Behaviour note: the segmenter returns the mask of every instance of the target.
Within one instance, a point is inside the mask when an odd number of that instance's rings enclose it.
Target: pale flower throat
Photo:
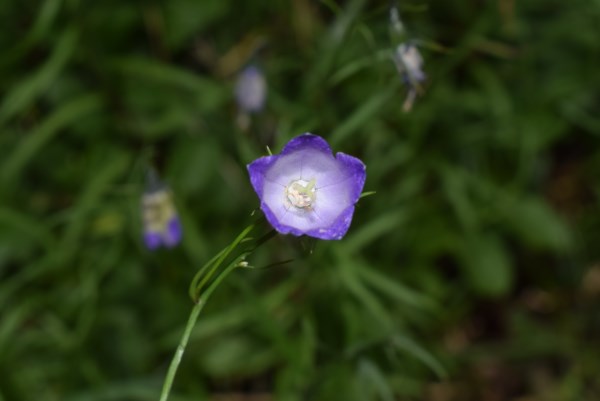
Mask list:
[[[316,181],[314,178],[309,181],[307,181],[300,179],[292,181],[285,189],[285,200],[287,205],[296,207],[294,208],[311,211],[316,198]]]

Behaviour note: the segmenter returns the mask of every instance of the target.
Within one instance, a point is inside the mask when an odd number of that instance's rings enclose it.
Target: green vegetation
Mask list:
[[[423,56],[427,79],[410,112],[402,112],[406,89],[393,63],[388,1],[276,1],[192,0],[147,1],[11,0],[0,2],[0,243],[0,401],[59,401],[157,400],[165,374],[192,307],[187,288],[197,271],[257,218],[258,200],[249,183],[245,165],[271,149],[275,154],[292,137],[308,131],[326,138],[335,150],[357,156],[368,166],[365,190],[377,193],[360,199],[349,234],[341,241],[317,241],[287,236],[274,237],[247,260],[256,267],[294,261],[264,269],[237,269],[216,289],[195,326],[173,386],[172,400],[473,400],[600,400],[600,246],[600,146],[599,1],[400,1],[401,20]],[[171,250],[147,251],[143,245],[140,203],[147,166],[154,166],[171,188],[184,229],[183,243]],[[262,68],[269,88],[264,111],[245,119],[238,114],[234,96],[235,75],[251,60]]]

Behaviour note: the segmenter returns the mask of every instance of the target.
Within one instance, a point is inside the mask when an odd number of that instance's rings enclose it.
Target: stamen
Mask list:
[[[309,182],[301,179],[292,181],[285,189],[285,200],[287,204],[296,208],[310,211],[316,199],[316,179],[312,178]]]

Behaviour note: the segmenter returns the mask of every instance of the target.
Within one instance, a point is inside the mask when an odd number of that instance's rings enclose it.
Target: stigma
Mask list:
[[[311,211],[316,200],[316,180],[313,178],[312,180],[308,181],[301,179],[295,180],[285,187],[285,202],[288,207],[294,207],[301,210]]]

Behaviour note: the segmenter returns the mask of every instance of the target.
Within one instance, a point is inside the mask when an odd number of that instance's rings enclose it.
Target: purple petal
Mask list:
[[[250,177],[251,183],[257,194],[261,197],[263,192],[263,188],[266,174],[270,170],[272,166],[277,160],[280,157],[278,156],[270,156],[262,157],[247,165],[247,167]]]
[[[341,181],[344,177],[342,172],[338,163],[332,154],[328,154],[311,148],[300,149],[292,153],[284,154],[279,155],[277,160],[265,175],[266,181],[277,184],[284,187],[290,184],[292,181],[301,179],[309,181],[314,178],[318,183],[319,186],[329,185]]]
[[[294,227],[288,225],[281,222],[277,216],[272,212],[270,208],[265,202],[261,202],[261,209],[265,215],[266,219],[279,233],[284,234],[292,234],[296,236],[300,236],[305,234],[304,230]]]
[[[266,97],[267,87],[265,79],[261,71],[255,66],[252,65],[247,67],[240,73],[235,90],[236,99],[240,108],[244,111],[251,113],[253,113],[261,111],[264,105]]]
[[[182,235],[182,229],[180,221],[178,217],[174,215],[168,223],[166,230],[163,234],[164,243],[167,247],[171,248],[177,245],[181,241]]]
[[[282,150],[281,155],[292,153],[299,150],[314,149],[319,150],[325,153],[332,155],[332,151],[329,145],[322,137],[310,133],[306,133],[296,137],[292,139],[286,144]]]
[[[351,195],[352,203],[356,203],[360,197],[366,180],[366,165],[359,159],[341,152],[336,153],[336,159],[340,162],[341,168],[351,184]]]
[[[358,159],[340,152],[334,157],[328,144],[323,138],[310,134],[305,134],[291,140],[284,148],[280,155],[264,157],[253,162],[248,167],[252,184],[261,201],[261,208],[270,224],[281,234],[308,235],[322,239],[340,239],[348,230],[354,210],[354,205],[360,196],[366,177],[366,166]],[[307,207],[296,207],[287,200],[286,191],[290,184],[300,180],[306,185],[314,179],[315,185],[315,196],[312,203]]]
[[[144,241],[146,248],[150,250],[154,250],[161,246],[162,240],[160,233],[148,231],[144,233]]]
[[[333,223],[326,227],[308,231],[306,234],[310,236],[325,240],[338,240],[342,239],[347,232],[351,223],[355,207],[352,205],[345,209],[333,222]]]

